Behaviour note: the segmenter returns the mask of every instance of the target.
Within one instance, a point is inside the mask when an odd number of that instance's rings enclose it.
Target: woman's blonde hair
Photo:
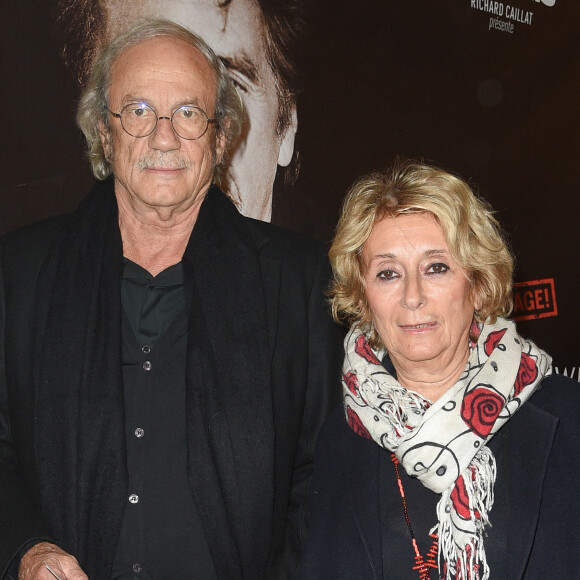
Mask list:
[[[411,160],[398,160],[390,170],[374,172],[362,177],[350,189],[345,198],[335,237],[330,250],[330,259],[334,274],[329,293],[334,318],[349,325],[368,325],[371,320],[365,290],[363,265],[361,255],[364,246],[375,224],[384,218],[413,213],[428,213],[433,215],[441,226],[450,251],[455,261],[465,272],[472,285],[474,295],[482,306],[474,313],[477,321],[494,323],[498,316],[508,316],[512,307],[512,287],[513,259],[505,241],[503,233],[488,203],[476,196],[466,182],[456,176],[436,167]],[[380,337],[372,336],[373,346],[381,346]]]

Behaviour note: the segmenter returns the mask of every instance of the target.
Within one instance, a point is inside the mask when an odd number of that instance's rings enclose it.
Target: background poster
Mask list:
[[[298,128],[294,154],[300,157],[300,174],[295,184],[288,188],[280,178],[275,182],[272,220],[328,243],[331,238],[343,195],[351,183],[364,172],[389,165],[397,155],[431,160],[463,176],[491,202],[510,239],[517,261],[514,316],[522,333],[553,354],[556,369],[577,379],[580,362],[579,341],[575,331],[579,326],[577,256],[579,244],[580,80],[580,4],[566,0],[516,0],[509,2],[478,0],[319,0],[301,5],[306,28],[295,55],[302,88],[297,101]],[[90,186],[90,176],[83,155],[83,143],[73,123],[77,86],[59,56],[61,45],[54,27],[56,3],[31,0],[14,5],[0,24],[2,89],[0,96],[2,162],[0,166],[0,231],[4,232],[41,217],[72,209]],[[285,4],[280,0],[268,0],[263,5]]]

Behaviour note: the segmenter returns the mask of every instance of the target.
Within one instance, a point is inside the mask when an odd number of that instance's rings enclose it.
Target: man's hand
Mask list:
[[[46,542],[42,542],[29,549],[22,558],[19,568],[18,580],[55,580],[55,573],[60,580],[88,580],[87,576],[81,569],[77,560],[71,555],[67,553],[57,546]]]

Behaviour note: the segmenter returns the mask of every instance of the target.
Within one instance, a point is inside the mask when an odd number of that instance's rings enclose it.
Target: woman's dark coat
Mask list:
[[[569,580],[580,577],[580,408],[580,383],[559,375],[553,375],[541,382],[541,387],[494,437],[501,437],[502,461],[497,464],[498,474],[506,484],[506,509],[491,510],[487,545],[506,543],[506,551],[495,570],[490,563],[492,580],[544,580],[548,579]],[[328,419],[320,434],[311,491],[311,525],[298,576],[299,580],[407,580],[390,576],[387,562],[389,548],[382,530],[381,494],[399,494],[396,485],[386,488],[379,476],[384,469],[392,470],[390,454],[371,441],[358,436],[347,426],[342,408],[338,408]],[[417,572],[409,569],[408,579],[417,580]],[[500,556],[488,554],[488,562]]]

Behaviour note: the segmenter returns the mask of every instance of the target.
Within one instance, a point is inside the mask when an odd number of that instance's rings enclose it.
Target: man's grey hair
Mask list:
[[[266,57],[274,75],[278,93],[279,107],[276,130],[280,136],[292,124],[292,115],[300,90],[301,81],[297,70],[296,59],[305,29],[305,21],[302,14],[304,7],[304,0],[252,0],[260,8],[262,30],[265,36]],[[71,71],[80,87],[85,87],[91,66],[100,45],[106,37],[107,22],[106,11],[106,0],[58,0],[54,11],[55,33],[63,42],[62,54],[65,64]],[[292,161],[283,171],[285,184],[290,185],[295,182],[299,171],[299,159],[296,151]],[[213,0],[221,10],[227,11],[233,0]],[[218,174],[222,172],[223,168],[219,168]]]
[[[98,52],[85,87],[83,88],[77,111],[77,123],[86,138],[89,158],[94,176],[101,180],[112,173],[111,162],[107,160],[101,141],[100,126],[110,130],[108,109],[109,103],[110,74],[113,64],[126,50],[143,42],[158,37],[166,37],[179,39],[199,50],[205,57],[215,73],[216,81],[215,124],[216,132],[226,136],[226,158],[229,151],[236,142],[240,135],[244,115],[242,101],[227,73],[225,66],[210,47],[200,37],[178,24],[165,20],[141,19],[106,45]],[[214,181],[220,185],[226,167],[223,162],[215,167]]]

